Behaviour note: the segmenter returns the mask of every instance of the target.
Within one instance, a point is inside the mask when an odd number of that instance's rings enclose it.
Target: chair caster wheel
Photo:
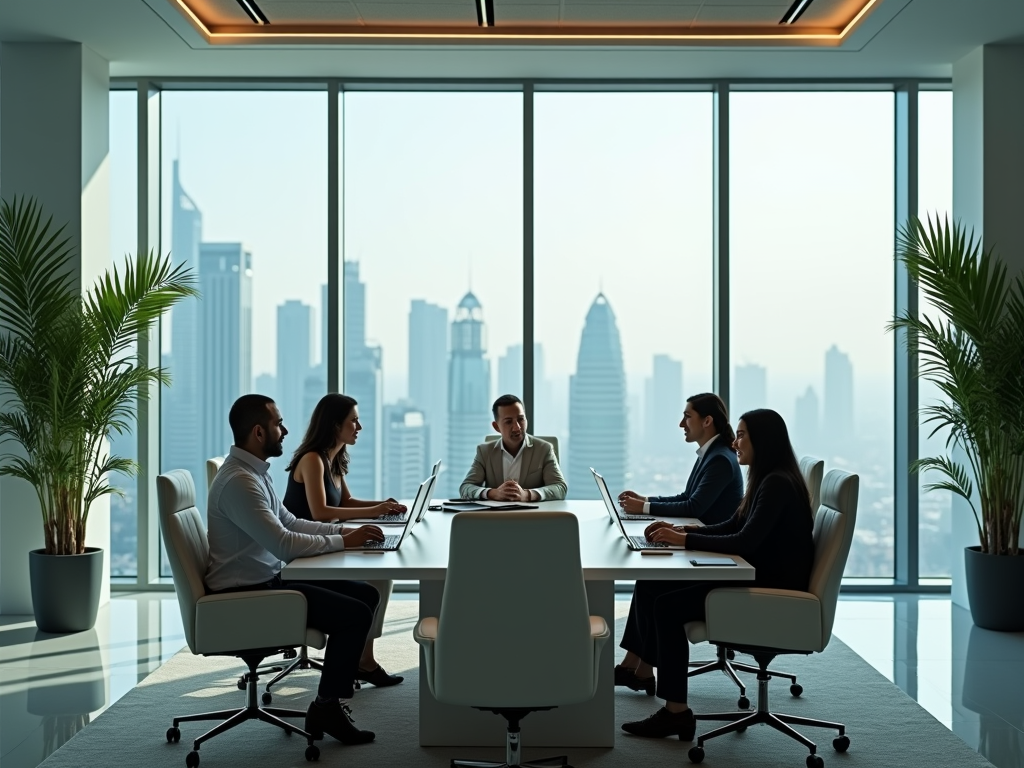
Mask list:
[[[166,738],[168,743],[176,743],[180,741],[180,729],[173,726],[167,730],[166,734]]]
[[[736,729],[736,733],[743,733],[747,730],[747,726],[741,726]]]
[[[290,737],[293,733],[294,732],[290,729],[284,729],[284,733],[285,735]]]
[[[806,762],[807,768],[824,768],[824,762],[822,758],[816,754],[812,754],[807,756]]]
[[[361,683],[359,680],[355,680],[353,684],[353,689],[356,690],[360,690],[361,688]]]
[[[745,696],[741,696],[737,701],[737,705],[739,709],[746,710],[750,708],[750,703],[749,699]]]
[[[845,752],[849,749],[850,743],[849,737],[842,735],[833,740],[833,746],[836,751],[841,752]]]
[[[698,746],[694,746],[688,752],[688,758],[693,763],[700,763],[704,760],[705,752],[703,748]]]
[[[262,703],[265,705],[270,705],[273,700],[273,696],[269,691],[265,691],[261,697]]]
[[[803,687],[797,683],[793,683],[790,688],[791,695],[794,697],[799,697],[803,692]]]
[[[735,660],[735,652],[731,649],[726,651],[726,656],[729,661]]]
[[[247,682],[244,675],[239,678],[236,685],[239,690],[244,691],[247,689]]]
[[[200,761],[199,752],[192,750],[186,757],[186,764],[187,768],[198,768]]]
[[[320,755],[320,749],[315,745],[309,745],[305,751],[305,758],[307,762],[313,762],[318,760]]]
[[[293,659],[297,657],[297,652],[294,648],[290,648],[285,650],[282,655],[284,659]]]

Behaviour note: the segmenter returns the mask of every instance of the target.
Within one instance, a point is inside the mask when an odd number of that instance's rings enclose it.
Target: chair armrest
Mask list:
[[[254,649],[302,646],[306,641],[306,599],[302,593],[292,590],[261,590],[208,595],[200,598],[196,605],[196,652],[201,654],[224,653]]]
[[[603,648],[611,637],[611,632],[606,621],[601,616],[589,616],[591,636],[593,643],[593,657],[594,667],[593,672],[594,694],[596,695],[602,671],[609,667],[609,663],[603,660]]]
[[[428,617],[420,620],[414,628],[414,639],[421,646],[423,655],[422,664],[427,680],[428,689],[433,693],[434,689],[434,645],[437,637],[438,621],[437,617]]]
[[[606,622],[602,617],[596,616],[589,616],[592,639],[603,642],[610,638],[610,631]]]
[[[710,643],[740,646],[754,646],[791,651],[807,652],[823,650],[821,623],[821,606],[816,596],[807,592],[761,588],[718,588],[709,592],[705,602],[706,612],[707,637]]]

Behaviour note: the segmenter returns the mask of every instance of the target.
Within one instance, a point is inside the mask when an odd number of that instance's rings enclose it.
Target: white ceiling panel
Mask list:
[[[381,3],[359,1],[355,4],[366,25],[381,24],[397,25],[406,23],[421,25],[450,25],[454,23],[478,25],[475,5],[465,2],[444,4],[423,2]]]
[[[602,24],[613,23],[621,25],[642,25],[659,24],[688,25],[693,21],[699,6],[685,5],[632,4],[627,8],[620,5],[604,3],[566,3],[562,19],[565,24],[597,23]]]
[[[772,5],[743,6],[733,5],[703,6],[698,13],[695,20],[698,25],[705,26],[746,26],[778,24],[790,6],[789,2]]]
[[[557,3],[541,5],[535,4],[504,3],[500,4],[495,3],[494,10],[496,29],[505,26],[528,26],[532,25],[543,26],[557,25],[560,21],[560,7]]]
[[[347,0],[340,1],[334,0],[258,0],[259,6],[272,24],[312,24],[335,23],[349,24],[358,22],[359,16],[353,4]]]

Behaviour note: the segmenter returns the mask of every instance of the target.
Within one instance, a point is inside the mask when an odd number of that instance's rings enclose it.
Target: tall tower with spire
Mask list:
[[[170,359],[168,365],[172,380],[170,388],[163,393],[162,464],[162,471],[179,468],[188,470],[198,484],[205,478],[205,461],[197,435],[200,431],[200,413],[203,393],[200,389],[199,361],[200,355],[200,304],[198,298],[188,298],[175,306],[170,315]],[[171,201],[171,257],[175,266],[186,263],[198,275],[200,245],[202,234],[202,215],[195,202],[185,191],[181,182],[178,159],[173,161]],[[206,494],[197,494],[197,507],[205,512]]]
[[[569,469],[568,484],[572,498],[600,498],[589,469],[593,467],[604,476],[613,496],[625,488],[628,463],[628,429],[626,384],[620,337],[614,313],[604,294],[599,292],[588,311],[580,342],[576,373],[570,377],[569,428]]]
[[[487,433],[492,417],[490,412],[491,378],[489,361],[485,358],[486,346],[486,333],[481,304],[472,292],[468,292],[459,303],[451,327],[448,405],[448,471],[445,476],[449,496],[457,495],[459,485],[472,463],[476,447]]]

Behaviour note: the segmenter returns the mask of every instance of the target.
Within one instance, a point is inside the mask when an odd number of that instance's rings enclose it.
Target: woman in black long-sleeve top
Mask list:
[[[774,410],[760,409],[745,413],[739,421],[734,445],[739,463],[748,467],[746,490],[737,512],[727,521],[707,527],[679,527],[663,522],[652,523],[645,533],[651,541],[663,541],[693,549],[741,556],[755,568],[754,587],[807,590],[814,557],[810,495],[799,469],[783,419]],[[646,678],[657,667],[657,695],[666,701],[665,706],[645,720],[623,724],[622,728],[635,735],[653,737],[677,736],[683,740],[693,740],[696,722],[687,702],[688,645],[685,630],[686,622],[705,619],[705,599],[709,590],[726,584],[671,581],[639,581],[634,592],[637,620],[634,632],[624,637],[622,645],[642,659],[634,674]]]

